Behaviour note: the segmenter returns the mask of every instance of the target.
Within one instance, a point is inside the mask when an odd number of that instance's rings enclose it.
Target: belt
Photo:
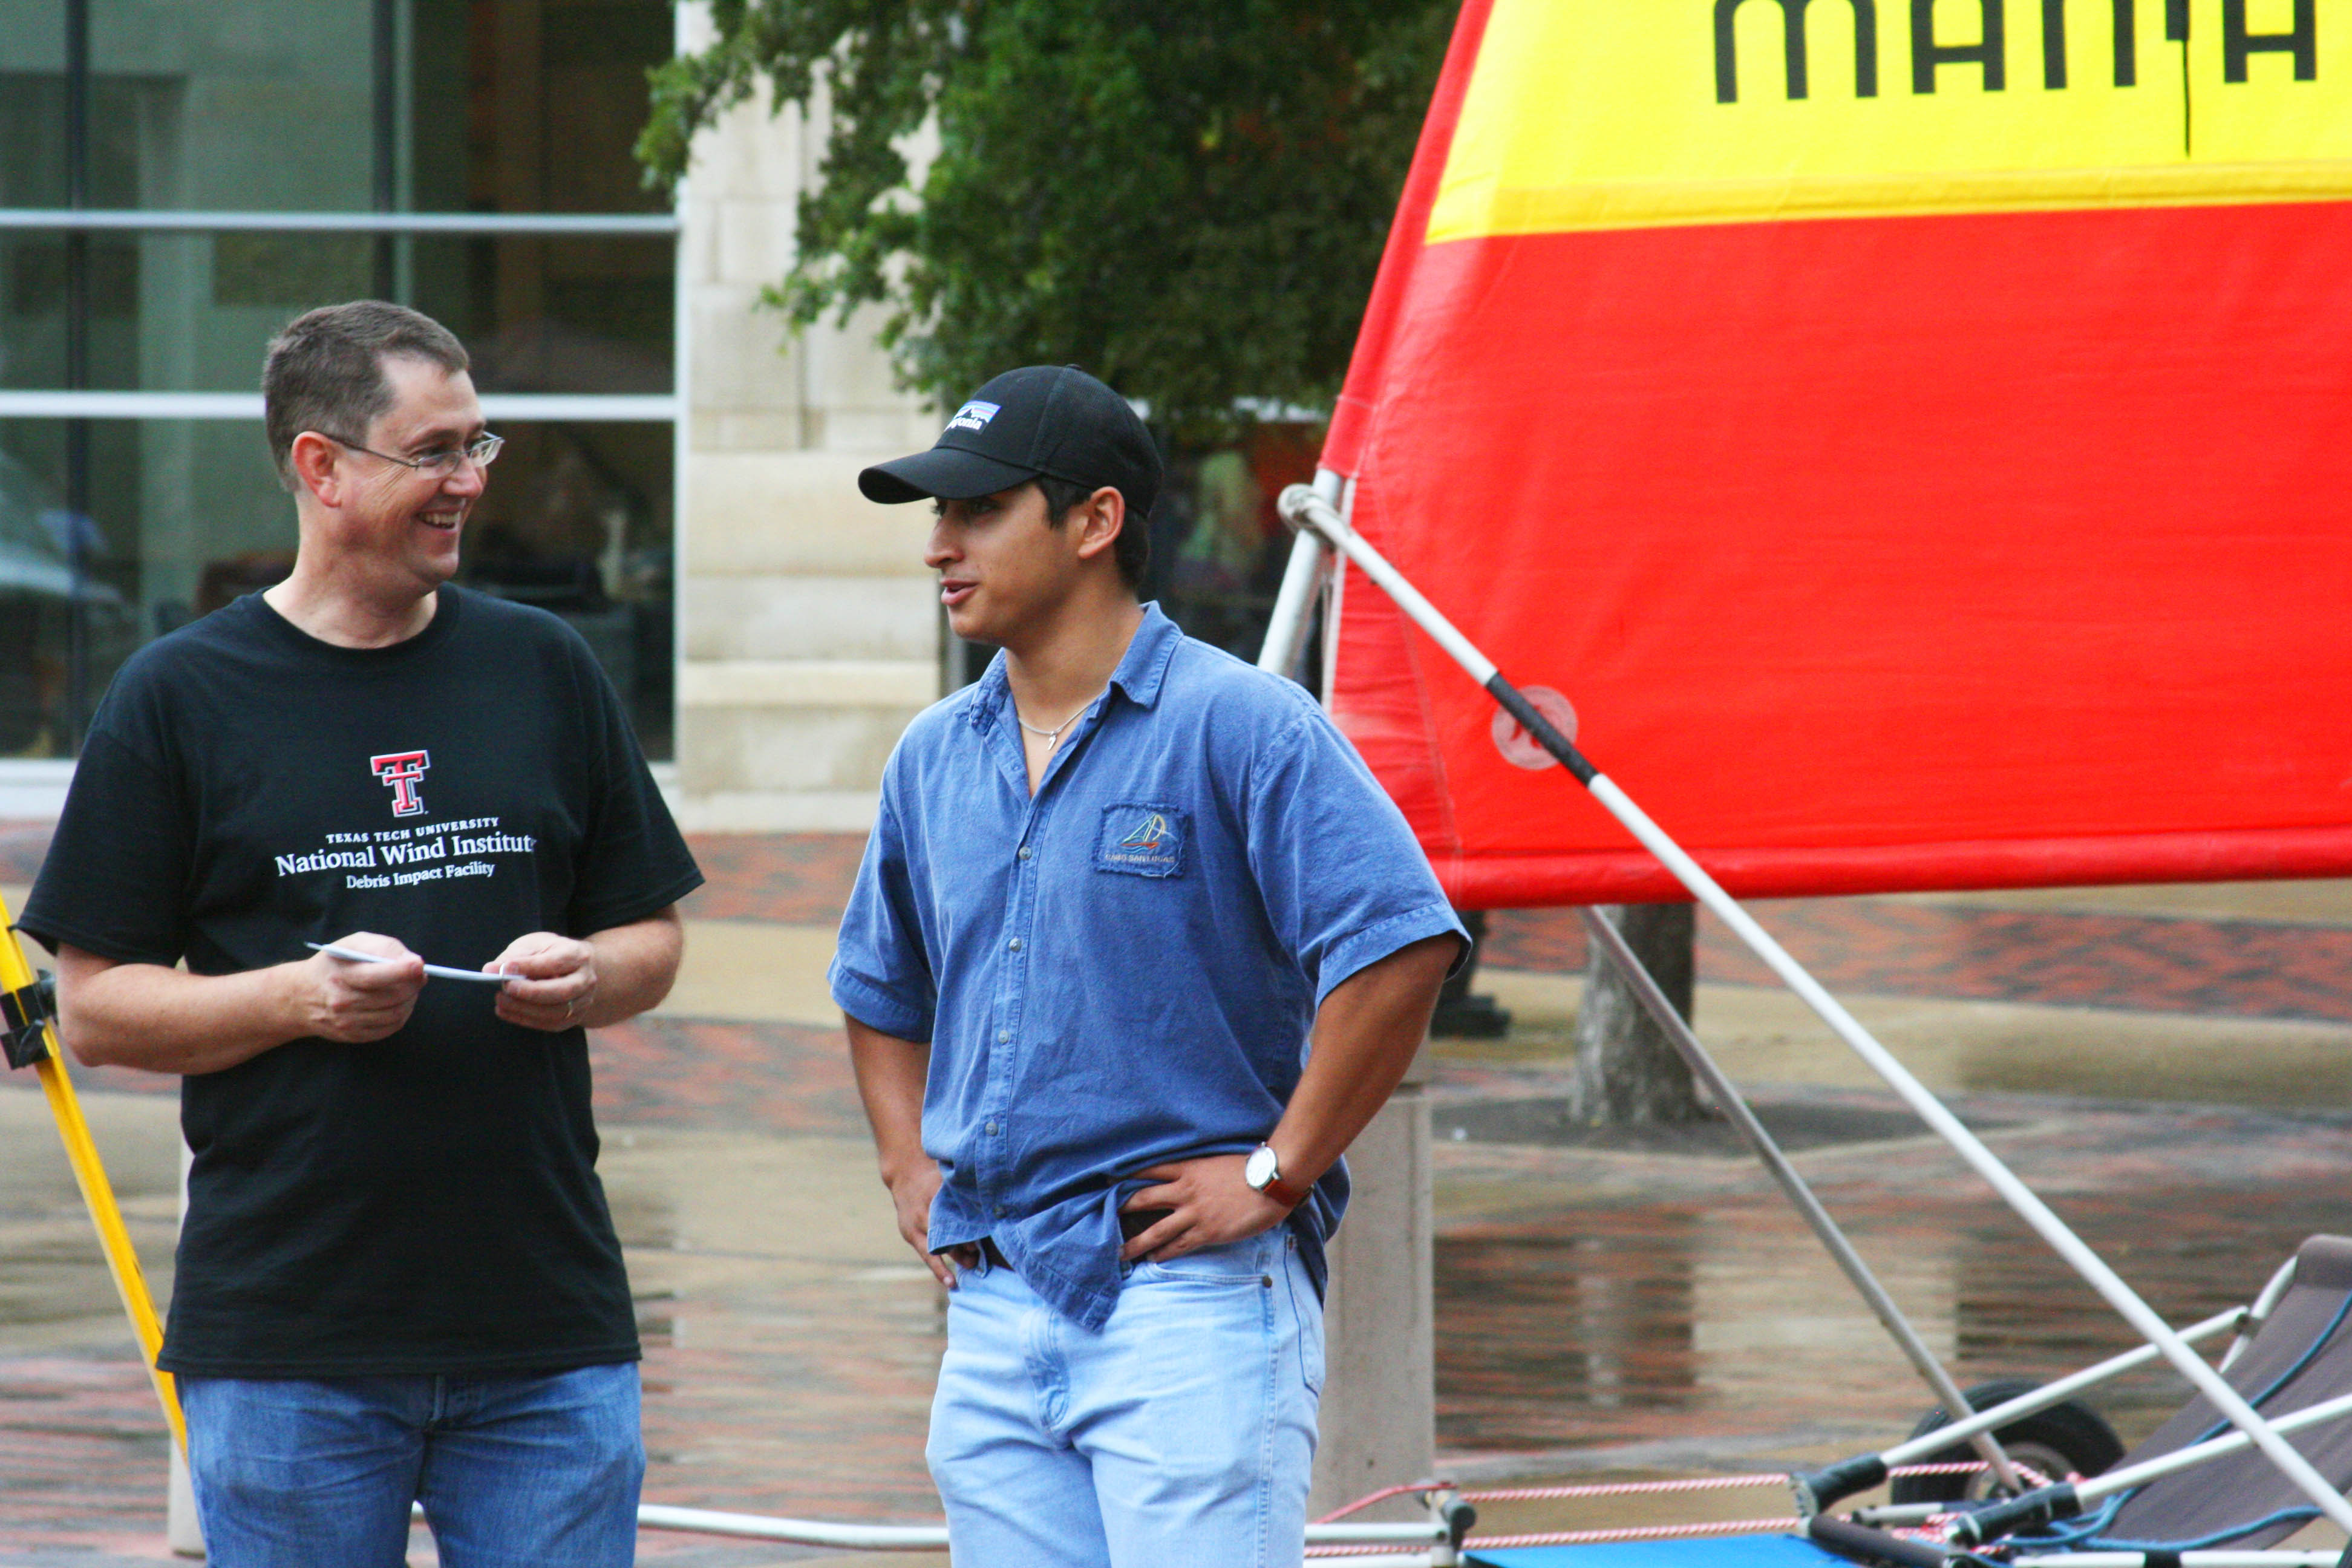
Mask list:
[[[1118,1217],[1122,1237],[1131,1240],[1173,1211],[1167,1209],[1155,1208],[1133,1211],[1121,1211]],[[992,1237],[983,1237],[976,1243],[991,1268],[1010,1268],[1007,1260]]]

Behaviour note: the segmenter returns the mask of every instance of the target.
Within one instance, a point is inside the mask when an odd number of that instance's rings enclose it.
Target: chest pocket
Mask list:
[[[1189,814],[1174,805],[1146,802],[1119,802],[1103,807],[1092,861],[1097,871],[1152,878],[1171,878],[1182,874],[1192,832]]]

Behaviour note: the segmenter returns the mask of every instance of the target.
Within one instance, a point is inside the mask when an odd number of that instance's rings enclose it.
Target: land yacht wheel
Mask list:
[[[2059,1481],[2070,1474],[2091,1476],[2104,1471],[2122,1457],[2125,1448],[2107,1422],[2086,1405],[2068,1400],[1999,1428],[1994,1435],[2011,1459]],[[1897,1477],[1891,1485],[1889,1500],[1898,1503],[1982,1499],[1995,1494],[1996,1483],[1989,1471],[1977,1473]],[[1970,1406],[1980,1411],[2031,1392],[2041,1385],[2028,1379],[1998,1379],[1963,1391]],[[1979,1456],[1964,1442],[1929,1456],[1922,1464],[1972,1461]],[[1949,1417],[1939,1406],[1924,1416],[1909,1436],[1924,1436],[1948,1424]]]

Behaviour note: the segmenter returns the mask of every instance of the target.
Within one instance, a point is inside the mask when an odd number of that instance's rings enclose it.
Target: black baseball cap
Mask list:
[[[990,379],[957,410],[929,450],[863,469],[858,483],[863,495],[877,503],[897,504],[929,499],[964,500],[1008,489],[1043,475],[1094,488],[1117,487],[1136,521],[1147,520],[1162,481],[1162,465],[1147,426],[1125,400],[1099,380],[1075,366],[1028,366]]]

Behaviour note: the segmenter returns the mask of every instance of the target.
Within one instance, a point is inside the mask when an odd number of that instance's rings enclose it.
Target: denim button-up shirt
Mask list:
[[[930,1044],[922,1142],[945,1175],[929,1220],[935,1250],[991,1237],[1021,1278],[1062,1313],[1091,1330],[1108,1320],[1122,1282],[1117,1209],[1151,1165],[1252,1149],[1273,1131],[1302,1072],[1315,1010],[1334,985],[1406,944],[1461,929],[1409,826],[1350,746],[1302,689],[1188,637],[1152,605],[1106,690],[1064,739],[1033,796],[1002,654],[977,684],[926,710],[903,736],[886,770],[878,817],[845,916],[829,985],[845,1013],[882,1034]],[[1349,1188],[1343,1163],[1326,1173],[1290,1221],[1317,1288]]]

